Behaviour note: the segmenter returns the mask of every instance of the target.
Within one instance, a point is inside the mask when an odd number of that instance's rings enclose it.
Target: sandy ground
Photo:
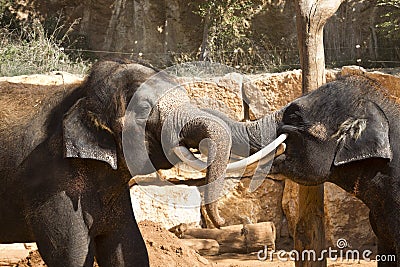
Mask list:
[[[209,261],[215,264],[214,267],[295,267],[295,263],[292,261],[280,261],[276,258],[271,261],[269,259],[265,261],[259,261],[255,254],[248,255],[230,254],[223,255],[207,257]],[[340,260],[336,261],[327,260],[327,266],[330,267],[376,267],[377,265],[376,261],[367,262],[365,261],[355,262],[352,261],[348,262]]]
[[[207,256],[206,259],[209,262],[203,266],[224,267],[294,267],[295,263],[292,261],[282,262],[275,259],[272,261],[268,260],[260,262],[255,254],[248,255],[230,254],[223,254],[225,255],[213,256]],[[25,249],[23,244],[13,244],[14,248],[12,250],[10,244],[6,249],[4,245],[0,245],[0,266],[8,266],[29,267],[27,266],[36,267],[42,267],[46,266],[42,261],[37,251],[31,251],[29,256],[29,250]],[[374,261],[369,262],[363,261],[357,262],[335,261],[327,260],[328,267],[374,267],[378,264]],[[192,266],[190,265],[181,265],[181,262],[177,261],[178,262],[172,262],[172,265],[165,265],[168,266]],[[154,263],[150,266],[164,266],[162,265],[155,265]],[[158,264],[163,264],[158,259]]]
[[[199,267],[207,266],[214,267],[295,267],[294,261],[281,261],[275,256],[271,262],[270,258],[264,261],[259,260],[256,253],[246,255],[234,254],[226,254],[215,256],[202,257],[194,250],[184,245],[176,236],[165,229],[158,224],[150,221],[145,221],[138,224],[144,237],[149,254],[150,260],[151,267]],[[24,244],[14,244],[0,245],[0,266],[27,267],[42,267],[46,266],[43,262],[34,243]],[[361,261],[360,262],[332,261],[328,260],[328,267],[346,267],[350,266],[359,267],[373,267],[377,266],[376,262],[372,261],[371,262]]]
[[[17,243],[13,244],[1,244],[0,247],[0,266],[12,266],[12,265],[17,263],[21,260],[24,259],[29,256],[30,251],[36,250],[36,244],[34,243],[22,244],[24,243]]]

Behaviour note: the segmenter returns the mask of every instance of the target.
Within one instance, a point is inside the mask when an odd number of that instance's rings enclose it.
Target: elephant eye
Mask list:
[[[304,120],[302,115],[301,108],[296,104],[291,104],[286,110],[283,116],[283,123],[286,124],[296,126],[303,126],[304,124]]]
[[[302,119],[301,118],[301,116],[299,112],[295,112],[297,113],[291,114],[289,115],[289,119],[294,121]]]

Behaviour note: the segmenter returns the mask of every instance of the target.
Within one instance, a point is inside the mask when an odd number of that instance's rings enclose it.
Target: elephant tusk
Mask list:
[[[277,156],[284,154],[286,150],[286,145],[285,143],[281,143],[278,147],[275,153],[275,157],[279,157]]]
[[[273,150],[277,149],[275,156],[279,156],[285,152],[286,146],[283,142],[284,142],[288,135],[286,134],[282,134],[268,145],[256,153],[248,157],[233,163],[228,163],[226,171],[231,172],[243,169],[252,164],[256,162],[261,160],[269,155]],[[186,147],[182,146],[174,147],[173,151],[180,160],[194,169],[199,171],[203,171],[207,168],[207,164],[201,160],[195,157]]]
[[[267,156],[278,147],[278,151],[274,155],[277,156],[284,153],[286,146],[283,142],[285,141],[288,135],[286,134],[282,134],[272,142],[262,149],[254,154],[248,157],[236,162],[228,164],[227,168],[227,172],[230,172],[240,170],[245,168],[249,165],[261,160]]]
[[[195,157],[192,152],[189,151],[186,147],[182,146],[179,146],[172,149],[175,154],[180,160],[194,169],[199,171],[203,171],[207,168],[207,164],[201,160]]]

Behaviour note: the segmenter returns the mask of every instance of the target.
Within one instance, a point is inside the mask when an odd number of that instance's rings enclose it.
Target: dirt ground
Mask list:
[[[206,258],[213,264],[212,267],[295,267],[294,261],[280,261],[275,258],[273,261],[268,260],[264,261],[260,261],[257,259],[257,255],[249,254],[251,255],[227,254],[222,255],[209,257]],[[377,263],[374,261],[369,262],[363,261],[357,262],[349,261],[351,262],[343,261],[335,261],[327,260],[327,267],[376,267]]]
[[[282,262],[274,260],[272,262],[268,260],[262,262],[257,259],[255,255],[248,255],[230,254],[225,255],[221,255],[217,256],[207,257],[208,263],[203,265],[198,265],[198,261],[194,259],[192,264],[190,261],[186,261],[185,265],[182,265],[183,261],[178,260],[175,262],[164,261],[165,259],[158,259],[152,258],[150,267],[157,266],[174,266],[179,267],[183,266],[187,267],[196,266],[225,267],[294,267],[295,263],[292,261]],[[24,259],[19,263],[15,265],[5,265],[3,266],[26,267],[44,267],[46,266],[41,259],[39,254],[37,251],[33,251],[28,258]],[[330,267],[376,267],[377,263],[373,261],[369,262],[362,261],[358,262],[334,262],[328,259],[327,266]]]
[[[201,256],[193,250],[182,244],[180,240],[173,234],[158,224],[150,221],[144,221],[139,224],[143,237],[144,236],[150,259],[150,265],[153,267],[188,267],[186,266],[195,267],[212,266],[209,261]],[[43,262],[37,250],[32,250],[26,258],[21,260],[17,264],[1,265],[1,253],[0,256],[0,266],[31,267],[41,267],[46,266]],[[8,255],[9,259],[10,255]]]
[[[294,261],[280,261],[275,257],[271,262],[268,257],[266,261],[259,261],[256,253],[247,255],[231,254],[225,254],[217,256],[212,256],[202,257],[194,250],[186,246],[173,234],[158,224],[150,221],[144,221],[138,224],[145,239],[150,259],[150,265],[153,267],[204,267],[208,266],[213,267],[294,267]],[[42,267],[46,266],[43,262],[34,244],[17,244],[13,245],[0,246],[0,266],[27,267]],[[369,262],[361,261],[360,263],[356,262],[336,261],[338,262],[328,261],[328,267],[342,267],[355,266],[376,267],[376,262]]]

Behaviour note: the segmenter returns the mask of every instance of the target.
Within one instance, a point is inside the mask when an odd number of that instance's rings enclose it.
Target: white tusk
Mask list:
[[[259,161],[260,165],[263,165],[269,162],[275,158],[283,154],[286,150],[286,145],[285,143],[281,143],[278,147],[275,152],[275,154],[269,154],[263,158]]]
[[[227,172],[237,171],[238,170],[246,168],[247,166],[252,164],[262,159],[272,152],[273,151],[284,142],[288,135],[286,134],[282,134],[272,142],[262,149],[254,154],[248,157],[236,162],[228,164],[227,168]],[[283,150],[282,154],[284,151],[285,146],[280,150]]]
[[[282,134],[268,145],[256,153],[250,156],[239,161],[232,163],[228,163],[226,172],[231,172],[243,169],[252,164],[264,158],[277,148],[278,149],[274,156],[277,156],[283,154],[285,150],[286,146],[283,142],[284,142],[288,135],[286,134]],[[194,169],[199,171],[203,171],[207,168],[207,164],[201,160],[195,157],[186,147],[182,146],[174,147],[173,151],[180,160]]]
[[[274,156],[277,157],[280,155],[283,155],[281,154],[285,153],[286,149],[286,145],[285,143],[281,143],[278,147],[276,151]]]
[[[199,171],[203,171],[207,168],[207,164],[201,160],[195,157],[192,152],[189,151],[186,147],[182,146],[179,146],[172,149],[173,151],[180,160],[194,169]]]

